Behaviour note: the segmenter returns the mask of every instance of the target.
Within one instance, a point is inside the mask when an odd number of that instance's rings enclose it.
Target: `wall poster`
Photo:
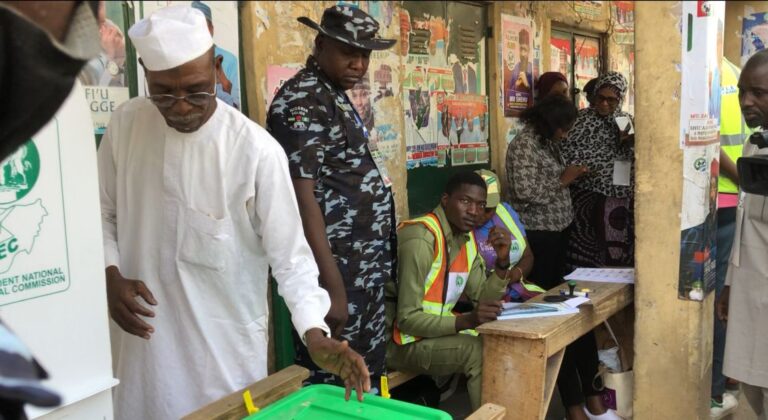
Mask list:
[[[502,54],[504,105],[504,116],[509,117],[518,117],[523,110],[533,105],[535,86],[535,81],[533,57],[533,39],[534,35],[533,28],[534,24],[531,19],[502,14]]]
[[[402,87],[402,101],[405,115],[406,165],[408,169],[427,166],[455,166],[488,162],[488,102],[484,69],[485,61],[485,40],[483,31],[473,14],[458,14],[449,19],[450,3],[405,1],[400,13],[401,48],[406,57]]]
[[[709,9],[698,7],[697,2],[683,2],[682,84],[681,88],[680,145],[684,152],[683,173],[683,189],[681,215],[681,239],[678,296],[682,299],[700,301],[714,289],[715,279],[717,176],[719,169],[720,66],[723,53],[723,33],[725,8],[723,2],[709,2]]]
[[[99,28],[101,51],[97,56],[89,61],[78,76],[79,81],[84,87],[85,97],[91,112],[95,135],[104,134],[112,112],[121,104],[129,99],[128,77],[126,73],[126,37],[125,17],[123,11],[123,2],[100,2],[100,13],[105,13],[105,20],[101,24]]]
[[[754,13],[748,16],[744,16],[742,34],[741,63],[741,68],[745,65],[748,59],[756,52],[764,49],[768,43],[768,13],[762,12],[760,13]]]

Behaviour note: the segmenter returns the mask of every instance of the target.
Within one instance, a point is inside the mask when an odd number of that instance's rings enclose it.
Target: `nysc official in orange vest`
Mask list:
[[[509,259],[511,240],[509,231],[496,227],[489,232],[488,242],[493,246],[497,255],[494,269],[487,276],[483,258],[479,256],[472,233],[486,207],[486,182],[475,172],[463,172],[455,175],[448,181],[439,206],[429,214],[403,223],[398,233],[398,261],[397,280],[388,282],[385,287],[387,324],[392,336],[387,348],[387,366],[391,369],[430,375],[466,374],[468,391],[473,409],[478,409],[481,400],[482,340],[473,329],[479,325],[496,319],[502,308],[501,299],[512,276]],[[471,312],[457,315],[452,309],[463,293],[475,306]]]

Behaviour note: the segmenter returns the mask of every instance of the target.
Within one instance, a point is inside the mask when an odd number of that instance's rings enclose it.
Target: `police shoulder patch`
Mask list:
[[[297,106],[289,109],[287,113],[288,119],[287,124],[292,130],[297,131],[304,131],[308,130],[310,118],[309,117],[309,110],[305,107],[301,106]]]

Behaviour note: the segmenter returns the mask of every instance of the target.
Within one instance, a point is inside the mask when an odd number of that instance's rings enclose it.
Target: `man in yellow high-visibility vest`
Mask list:
[[[739,180],[735,162],[741,156],[744,142],[750,132],[741,113],[738,96],[738,80],[741,70],[724,57],[721,64],[720,153],[720,172],[718,180],[717,241],[716,270],[716,297],[719,298],[724,286],[735,228],[736,208],[738,202]],[[715,317],[714,327],[711,409],[712,417],[718,417],[738,405],[738,399],[726,391],[726,378],[722,373],[725,342],[725,323]]]
[[[440,376],[461,373],[466,374],[468,392],[473,411],[480,407],[482,375],[482,340],[473,329],[483,323],[495,320],[502,310],[501,299],[513,274],[510,259],[511,238],[508,231],[495,227],[489,231],[487,241],[497,254],[493,270],[487,276],[483,258],[479,256],[472,232],[486,207],[487,187],[482,177],[475,172],[462,172],[453,176],[448,182],[440,203],[430,214],[405,222],[398,232],[398,263],[397,278],[387,282],[385,289],[387,308],[387,324],[392,336],[387,348],[387,366],[392,369],[415,373]],[[456,314],[453,308],[463,293],[474,303],[474,308],[470,313]]]

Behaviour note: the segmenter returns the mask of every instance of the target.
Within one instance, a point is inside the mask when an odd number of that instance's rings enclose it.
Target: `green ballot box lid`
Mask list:
[[[386,398],[366,393],[363,403],[356,400],[354,390],[349,401],[344,400],[345,389],[337,386],[320,384],[307,386],[293,393],[242,420],[283,419],[321,419],[325,420],[346,419],[363,419],[367,420],[405,418],[410,419],[451,420],[451,416],[443,411]]]

